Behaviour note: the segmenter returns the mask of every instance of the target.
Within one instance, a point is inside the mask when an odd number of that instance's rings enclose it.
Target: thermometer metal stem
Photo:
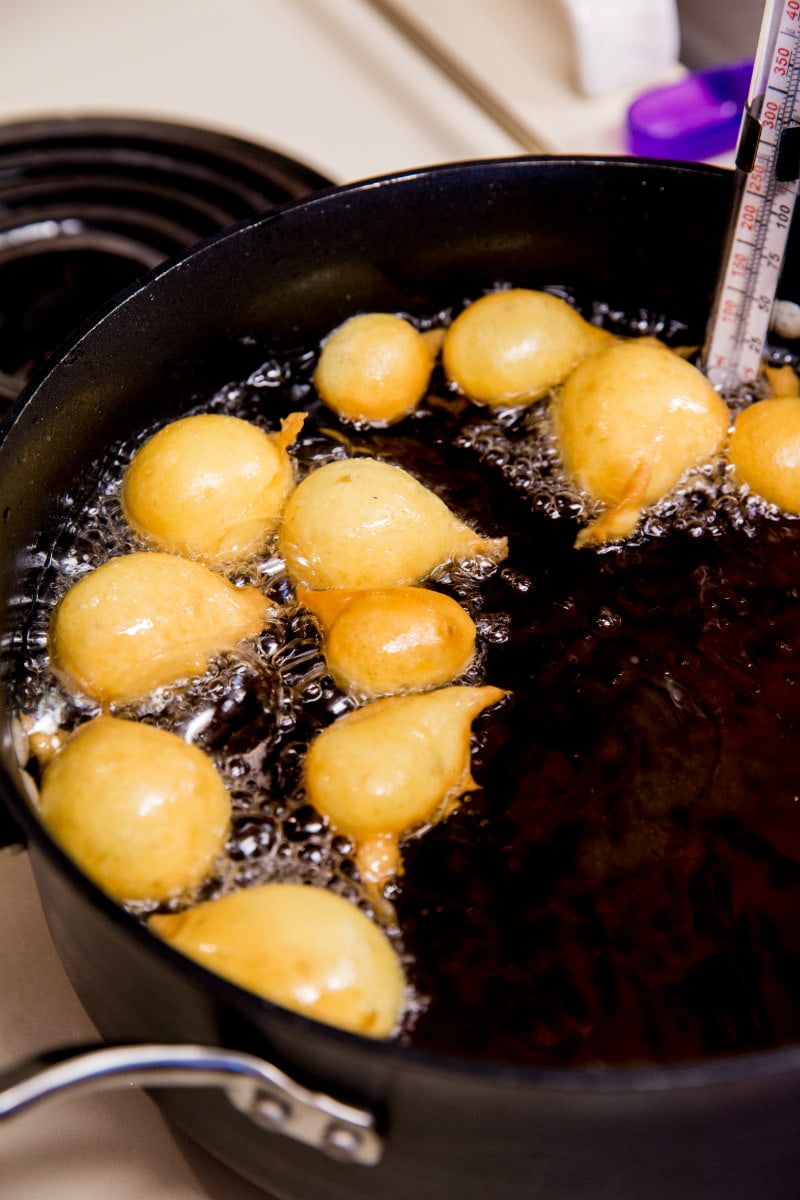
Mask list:
[[[737,147],[734,199],[716,294],[702,354],[703,370],[719,392],[734,392],[755,382],[759,374],[773,305],[781,273],[800,175],[800,113],[797,106],[800,87],[800,0],[778,0],[766,6],[752,80]]]

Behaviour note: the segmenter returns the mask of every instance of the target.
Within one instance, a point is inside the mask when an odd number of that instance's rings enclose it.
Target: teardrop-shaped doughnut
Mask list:
[[[305,420],[305,413],[293,413],[282,422],[280,433],[268,433],[248,421],[228,415],[212,413],[189,416],[163,427],[137,451],[123,476],[122,497],[123,513],[133,529],[158,549],[196,559],[214,567],[229,567],[259,551],[276,527],[286,500],[294,485],[294,467],[287,449],[294,443]]]
[[[504,697],[506,692],[493,686],[473,687],[456,685],[425,693],[380,699],[348,714],[321,732],[309,746],[305,768],[306,799],[339,831],[357,843],[356,860],[363,880],[370,889],[377,889],[400,869],[399,840],[405,835],[449,814],[462,794],[476,787],[471,774],[471,723],[478,714]]]
[[[466,670],[473,656],[476,633],[474,622],[462,606],[449,596],[430,589],[402,586],[394,588],[352,590],[336,589],[314,592],[302,587],[298,589],[298,600],[316,616],[323,630],[324,652],[330,674],[339,686],[370,698],[399,692],[424,690],[451,682]]]
[[[244,889],[176,914],[161,914],[151,917],[149,927],[173,946],[208,969],[273,1002],[322,1022],[377,1039],[392,1034],[402,1010],[405,990],[404,974],[399,958],[383,931],[353,904],[334,893],[318,887],[276,882]]]
[[[84,576],[67,591],[53,613],[50,630],[50,656],[56,670],[70,688],[104,703],[126,703],[164,686],[203,674],[213,656],[260,632],[274,607],[256,587],[239,587],[198,562],[158,552],[143,552],[115,557]]]
[[[564,464],[582,488],[608,509],[579,535],[577,545],[626,537],[635,529],[643,508],[658,501],[675,485],[687,469],[713,457],[724,445],[729,423],[728,407],[698,368],[653,339],[615,343],[585,359],[567,378],[553,405],[554,426]]]
[[[184,894],[204,882],[222,853],[230,825],[231,807],[229,795],[209,756],[174,733],[138,722],[101,715],[77,730],[51,760],[43,773],[39,802],[40,817],[57,842],[88,876],[115,899],[124,902],[161,902]]]
[[[366,457],[331,462],[310,473],[297,487],[287,503],[279,529],[278,546],[293,582],[313,589],[340,588],[374,588],[416,584],[449,561],[479,556],[498,561],[507,554],[507,540],[482,537],[457,518],[441,499],[402,468]]]

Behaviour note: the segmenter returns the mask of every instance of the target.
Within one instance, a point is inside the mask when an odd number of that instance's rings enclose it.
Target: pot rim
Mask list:
[[[372,176],[342,184],[331,183],[307,194],[287,201],[261,214],[247,216],[194,243],[145,272],[104,303],[102,307],[78,325],[53,352],[48,362],[38,368],[0,419],[0,448],[23,409],[35,398],[36,392],[69,355],[75,353],[94,330],[114,318],[141,293],[155,285],[162,278],[185,269],[188,265],[227,241],[290,216],[296,210],[306,210],[338,202],[338,198],[413,183],[418,180],[444,178],[449,175],[484,174],[518,170],[530,166],[559,173],[576,169],[611,169],[614,173],[654,171],[667,177],[687,174],[730,179],[734,173],[730,168],[704,163],[685,163],[674,160],[589,154],[565,156],[554,155],[508,156],[441,163]]]
[[[64,853],[37,818],[35,810],[4,768],[0,768],[0,804],[4,804],[26,839],[98,909],[140,944],[224,1004],[262,1014],[300,1031],[312,1029],[316,1037],[391,1067],[458,1077],[469,1076],[499,1088],[537,1089],[545,1092],[640,1093],[689,1090],[694,1091],[800,1072],[800,1043],[674,1062],[643,1062],[552,1067],[537,1067],[436,1053],[393,1041],[378,1041],[312,1020],[252,993],[194,962],[151,933],[144,924],[101,890]],[[38,390],[99,326],[118,315],[136,296],[221,244],[261,226],[284,219],[294,210],[341,203],[341,197],[404,184],[422,178],[445,178],[450,175],[515,171],[528,166],[559,172],[597,168],[620,173],[647,170],[667,177],[678,175],[732,176],[733,172],[723,167],[650,158],[586,155],[526,155],[443,163],[326,187],[259,215],[247,217],[197,243],[137,279],[76,329],[23,389],[0,423],[0,459],[8,433],[26,408],[35,402]]]

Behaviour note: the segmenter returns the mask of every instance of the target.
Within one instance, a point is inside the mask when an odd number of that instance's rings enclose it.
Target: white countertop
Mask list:
[[[105,0],[0,0],[0,120],[115,113],[202,124],[263,142],[304,161],[339,183],[436,162],[519,153],[518,146],[362,0],[138,0],[134,5]],[[59,1101],[0,1126],[0,1194],[4,1200],[79,1200],[103,1194],[117,1200],[252,1200],[261,1195],[200,1153],[175,1143],[152,1103],[138,1091]],[[567,21],[555,0],[402,0],[403,7],[501,96],[545,150],[563,153],[623,153],[623,114],[636,88],[590,100],[577,91]],[[94,1040],[96,1034],[67,981],[46,931],[26,855],[3,851],[0,862],[0,1065],[55,1046]]]
[[[4,0],[0,7],[0,120],[88,111],[141,115],[191,121],[265,141],[302,159],[338,182],[445,160],[518,153],[519,147],[415,50],[364,0],[137,0],[136,4],[110,4],[105,0],[31,0],[23,5]],[[547,151],[623,153],[622,117],[636,87],[591,100],[578,92],[569,25],[557,0],[394,0],[397,5],[507,103]]]

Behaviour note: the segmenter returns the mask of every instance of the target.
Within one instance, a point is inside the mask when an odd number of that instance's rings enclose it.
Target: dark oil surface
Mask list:
[[[482,470],[483,488],[462,462],[445,474],[452,494],[481,496],[469,515],[478,525],[511,532],[509,559],[481,585],[479,603],[485,614],[505,614],[505,637],[486,644],[485,679],[513,693],[501,707],[482,719],[473,770],[482,789],[446,822],[405,845],[406,872],[396,902],[414,983],[430,1001],[416,1020],[411,1040],[427,1048],[543,1065],[681,1058],[775,1044],[800,1034],[800,525],[762,515],[745,524],[736,505],[717,505],[710,523],[703,521],[704,497],[690,497],[683,523],[663,521],[657,535],[605,554],[573,549],[575,522],[539,514],[503,485],[501,471]],[[424,475],[433,476],[427,451],[397,456]]]
[[[538,1063],[683,1057],[771,1043],[800,1035],[800,820],[797,748],[800,731],[800,559],[795,531],[769,528],[757,542],[669,537],[630,553],[593,557],[533,536],[514,549],[534,583],[523,598],[499,575],[487,586],[487,602],[511,613],[509,640],[489,650],[486,675],[514,695],[486,724],[487,736],[474,771],[485,790],[448,822],[406,848],[407,879],[397,902],[408,948],[416,962],[419,989],[437,998],[415,1025],[416,1042]]]
[[[480,786],[451,817],[404,845],[405,871],[394,893],[398,932],[417,1002],[401,1037],[424,1049],[541,1065],[681,1059],[777,1044],[800,1037],[800,524],[747,500],[717,471],[651,516],[642,535],[606,552],[572,549],[582,505],[558,476],[541,416],[531,412],[499,421],[444,394],[416,417],[384,433],[345,430],[313,400],[305,359],[295,372],[272,368],[212,404],[273,426],[277,414],[294,405],[312,413],[296,452],[303,472],[332,454],[375,452],[411,470],[483,533],[509,535],[510,557],[497,568],[456,571],[433,582],[459,598],[479,625],[479,654],[468,680],[510,689],[510,698],[474,722],[473,773]],[[347,842],[329,837],[301,794],[302,760],[309,737],[351,705],[325,675],[313,622],[293,606],[291,588],[274,562],[263,577],[287,614],[264,638],[259,658],[221,668],[206,686],[215,698],[194,739],[216,757],[235,796],[237,831],[223,888],[281,875],[285,868],[357,896]],[[29,681],[20,688],[20,706],[29,711],[43,689],[42,628],[66,573],[42,587],[42,611],[31,621],[26,646]],[[194,728],[183,696],[139,715],[184,731]],[[110,553],[107,543],[82,547],[69,535],[52,559],[87,561]],[[117,517],[97,520],[101,534]]]

